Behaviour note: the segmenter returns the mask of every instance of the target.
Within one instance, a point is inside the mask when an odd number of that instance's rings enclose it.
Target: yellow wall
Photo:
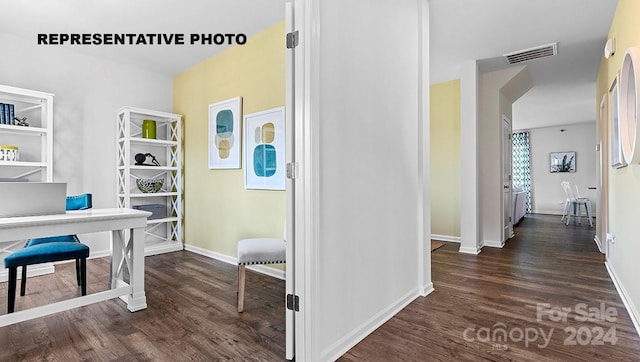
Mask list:
[[[285,217],[285,191],[245,190],[243,169],[225,170],[208,170],[208,105],[226,99],[242,96],[243,115],[285,105],[285,74],[284,21],[250,38],[245,45],[232,47],[209,59],[177,75],[174,80],[174,112],[184,115],[185,143],[184,169],[185,173],[185,244],[230,256],[236,257],[236,244],[239,239],[250,237],[283,237]]]
[[[460,199],[461,175],[460,170],[461,166],[460,151],[460,80],[455,80],[430,86],[430,96],[431,168],[431,227],[432,235],[439,235],[460,237]]]
[[[624,290],[636,319],[640,321],[640,283],[637,282],[638,268],[640,257],[640,239],[638,231],[638,213],[640,202],[640,165],[632,164],[624,168],[614,169],[607,165],[609,172],[609,232],[615,235],[617,242],[615,248],[610,250],[609,264]],[[620,72],[624,55],[627,48],[640,46],[640,23],[637,18],[640,13],[640,0],[620,0],[609,33],[608,38],[616,38],[616,54],[607,60],[603,59],[599,71],[595,103],[597,110],[602,96],[607,92],[615,76]],[[636,64],[636,72],[640,70],[640,64]]]

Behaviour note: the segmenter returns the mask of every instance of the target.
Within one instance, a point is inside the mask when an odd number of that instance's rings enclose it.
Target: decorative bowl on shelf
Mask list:
[[[140,178],[136,180],[136,184],[139,190],[144,193],[154,193],[158,192],[161,188],[164,182],[164,178]]]

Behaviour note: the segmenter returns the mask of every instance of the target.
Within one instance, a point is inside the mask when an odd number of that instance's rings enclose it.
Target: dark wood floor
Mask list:
[[[564,361],[570,360],[593,361],[640,361],[640,340],[607,272],[593,239],[594,230],[585,225],[562,225],[556,216],[528,216],[515,230],[516,236],[507,242],[503,249],[486,248],[477,256],[458,253],[458,244],[449,244],[432,252],[432,277],[436,290],[425,298],[419,298],[342,357],[340,361]],[[571,308],[565,322],[552,320],[547,314],[537,319],[537,307],[547,311],[551,308]],[[589,315],[594,321],[579,321],[590,306],[599,310],[602,304],[618,316],[605,316],[595,312]],[[538,334],[538,339],[529,343],[521,339],[521,331],[528,334],[531,341]],[[542,332],[550,340],[547,346],[543,340]],[[500,331],[508,332],[505,339]]]
[[[527,217],[516,231],[516,235],[503,249],[485,248],[479,256],[458,253],[458,244],[447,244],[432,253],[433,277],[436,291],[425,298],[419,298],[342,357],[341,361],[476,361],[480,360],[513,361],[605,360],[640,361],[640,341],[607,273],[592,238],[593,230],[581,225],[562,226],[556,217]],[[188,252],[178,252],[146,258],[146,286],[148,310],[130,314],[119,300],[104,302],[7,327],[0,328],[0,361],[21,360],[124,360],[182,361],[187,360],[284,361],[284,281],[247,272],[247,299],[244,314],[239,316],[236,310],[236,267]],[[18,310],[77,295],[73,264],[57,266],[57,274],[30,278],[26,297],[17,297],[16,306]],[[576,312],[569,313],[566,322],[553,322],[546,316],[537,321],[536,308],[537,303],[548,303],[550,307],[574,309],[580,303],[593,307],[613,308],[618,314],[615,321],[578,322]],[[89,260],[89,293],[105,289],[109,267],[105,259]],[[536,345],[544,343],[541,336],[526,347],[525,341],[518,341],[520,330],[533,336],[533,328],[551,336],[549,344],[542,349]],[[564,328],[581,330],[577,346],[567,346],[563,343],[570,337]],[[6,310],[6,283],[0,283],[0,314]],[[490,338],[501,327],[512,334],[503,342]],[[615,331],[616,345],[612,346],[605,333]],[[601,327],[603,334],[597,338]]]
[[[284,281],[247,271],[245,313],[237,314],[236,303],[236,267],[185,251],[146,257],[146,292],[148,309],[134,313],[128,312],[124,303],[118,299],[99,303],[46,317],[0,328],[0,361],[22,360],[93,361],[133,361],[236,360],[277,361],[284,360],[285,333],[284,308]],[[27,284],[27,295],[16,299],[16,311],[79,295],[79,290],[75,286],[75,271],[73,262],[56,266],[56,274],[29,278]],[[109,271],[107,259],[88,260],[88,293],[105,290]],[[6,283],[0,283],[0,314],[6,311]]]

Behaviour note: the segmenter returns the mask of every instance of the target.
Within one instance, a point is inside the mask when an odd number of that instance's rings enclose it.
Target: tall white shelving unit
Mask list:
[[[0,103],[13,104],[15,108],[15,116],[19,118],[26,117],[30,127],[4,124],[0,124],[0,144],[11,144],[19,147],[20,161],[0,161],[0,178],[27,178],[31,181],[53,181],[53,94],[8,86],[0,85]]]
[[[183,172],[182,167],[183,151],[182,128],[182,116],[175,114],[131,107],[122,107],[117,113],[117,189],[118,207],[125,208],[148,204],[164,205],[167,213],[162,217],[148,220],[148,225],[145,231],[145,255],[151,255],[181,250],[183,249]],[[143,193],[135,186],[138,178],[164,178],[164,183],[160,191],[153,193]],[[145,166],[135,165],[135,157],[137,153],[149,153],[155,156],[161,166]],[[142,138],[142,120],[154,120],[156,124],[156,139]]]
[[[32,90],[0,85],[0,103],[13,104],[15,117],[24,118],[29,123],[29,127],[7,124],[0,124],[0,144],[17,146],[19,153],[19,161],[0,161],[0,178],[8,180],[17,179],[38,182],[53,182],[53,94]],[[17,240],[12,242],[0,243],[0,263],[9,254],[22,248],[25,240]],[[53,263],[46,263],[28,269],[28,276],[41,275],[54,272]],[[7,269],[0,269],[0,281],[7,281]]]

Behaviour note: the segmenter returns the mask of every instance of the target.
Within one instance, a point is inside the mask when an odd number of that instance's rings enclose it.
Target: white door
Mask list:
[[[297,355],[301,360],[305,353],[304,337],[305,333],[304,313],[302,299],[304,288],[305,247],[304,242],[305,224],[304,219],[305,193],[304,182],[302,178],[302,169],[305,152],[303,116],[304,108],[303,90],[304,82],[304,73],[303,52],[299,44],[299,30],[302,26],[304,13],[302,0],[293,0],[285,4],[285,38],[283,42],[286,46],[285,71],[286,77],[285,98],[286,135],[287,139],[286,156],[287,171],[286,186],[286,198],[287,208],[285,237],[287,246],[286,257],[286,360],[294,360]]]
[[[291,173],[295,158],[295,147],[293,147],[295,139],[295,117],[294,106],[295,80],[293,58],[294,60],[294,48],[290,48],[286,43],[287,48],[286,53],[286,82],[285,119],[287,141],[286,154],[287,173],[286,186],[286,200],[287,204],[286,227],[285,233],[287,249],[286,254],[286,296],[285,300],[286,320],[286,359],[293,360],[295,355],[295,290],[295,237],[294,239],[295,222],[294,218],[295,212],[295,179]],[[293,3],[285,3],[285,23],[286,33],[293,33],[294,24]]]
[[[503,175],[502,179],[503,217],[503,238],[502,242],[506,242],[513,235],[513,228],[512,221],[513,217],[512,186],[512,129],[511,122],[504,114],[502,117],[502,155]]]
[[[606,240],[606,236],[608,231],[608,171],[607,164],[609,158],[608,147],[609,147],[608,140],[609,135],[608,130],[607,103],[607,95],[605,94],[601,100],[599,112],[599,148],[597,164],[597,180],[598,184],[596,196],[598,200],[596,208],[596,238],[600,250],[603,254],[607,254],[607,250],[608,244]]]

